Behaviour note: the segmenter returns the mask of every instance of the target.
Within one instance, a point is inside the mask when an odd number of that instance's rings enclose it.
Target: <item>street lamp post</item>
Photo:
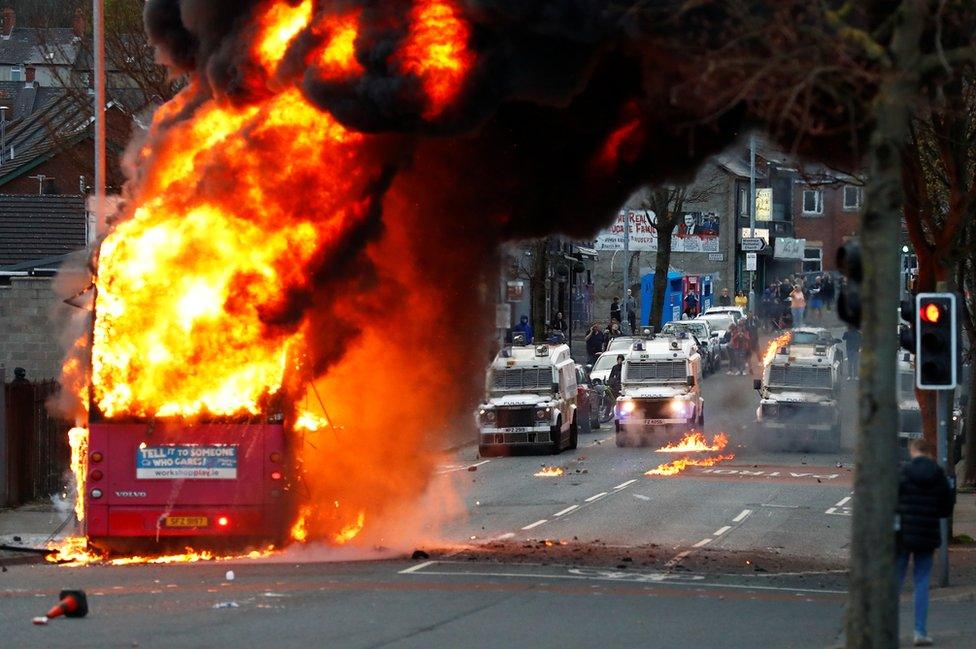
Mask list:
[[[755,238],[756,204],[756,177],[755,154],[755,136],[750,134],[750,189],[749,206],[750,228],[750,238]],[[748,275],[749,279],[748,306],[750,314],[755,312],[755,303],[756,299],[754,285],[755,287],[755,270],[751,270]]]
[[[95,241],[98,220],[105,217],[105,151],[105,85],[106,81],[104,41],[104,0],[93,0],[93,43],[92,58],[93,62],[94,128],[94,215],[89,211],[88,245],[91,246]]]

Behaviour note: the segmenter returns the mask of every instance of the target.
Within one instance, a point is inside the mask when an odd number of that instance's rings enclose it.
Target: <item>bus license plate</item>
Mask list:
[[[166,527],[179,527],[183,528],[192,527],[206,527],[209,521],[207,517],[182,517],[178,516],[174,517],[168,516],[163,520]]]

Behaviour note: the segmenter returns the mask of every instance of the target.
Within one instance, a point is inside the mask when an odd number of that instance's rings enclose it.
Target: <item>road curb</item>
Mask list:
[[[934,602],[940,602],[955,603],[976,601],[976,587],[972,586],[965,586],[953,587],[949,587],[930,590],[930,600]]]

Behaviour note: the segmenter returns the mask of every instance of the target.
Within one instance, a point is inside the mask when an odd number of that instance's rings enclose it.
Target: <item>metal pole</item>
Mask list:
[[[755,153],[755,135],[750,135],[750,189],[749,206],[750,228],[750,238],[755,237],[756,198],[756,176]],[[749,280],[748,305],[750,313],[755,313],[755,292],[754,288],[755,280],[755,271],[750,271],[748,276]],[[757,257],[757,267],[758,265],[758,253],[756,253]]]
[[[7,437],[8,433],[6,423],[6,393],[5,370],[4,366],[0,363],[0,507],[7,506],[9,497],[8,472],[8,441]]]
[[[624,211],[624,242],[622,270],[623,286],[621,294],[621,300],[625,303],[620,306],[625,308],[629,278],[629,250],[630,212]],[[623,323],[621,323],[621,331],[623,331]],[[623,312],[621,317],[624,317]]]
[[[98,220],[105,217],[105,151],[105,85],[106,79],[104,41],[104,0],[93,0],[93,42],[94,128],[95,147],[94,152],[94,220],[89,213],[89,225],[88,246],[92,245],[96,238]]]
[[[952,391],[948,390],[936,390],[937,400],[937,457],[939,465],[948,472],[948,424],[952,401]],[[948,518],[941,518],[940,525],[941,543],[939,549],[939,568],[938,583],[941,588],[949,585],[948,544]]]

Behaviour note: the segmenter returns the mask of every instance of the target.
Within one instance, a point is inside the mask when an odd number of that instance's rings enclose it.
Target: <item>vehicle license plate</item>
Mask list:
[[[173,517],[169,516],[164,518],[164,523],[166,527],[179,527],[183,528],[196,527],[206,527],[209,521],[207,517],[185,517],[177,516]]]

